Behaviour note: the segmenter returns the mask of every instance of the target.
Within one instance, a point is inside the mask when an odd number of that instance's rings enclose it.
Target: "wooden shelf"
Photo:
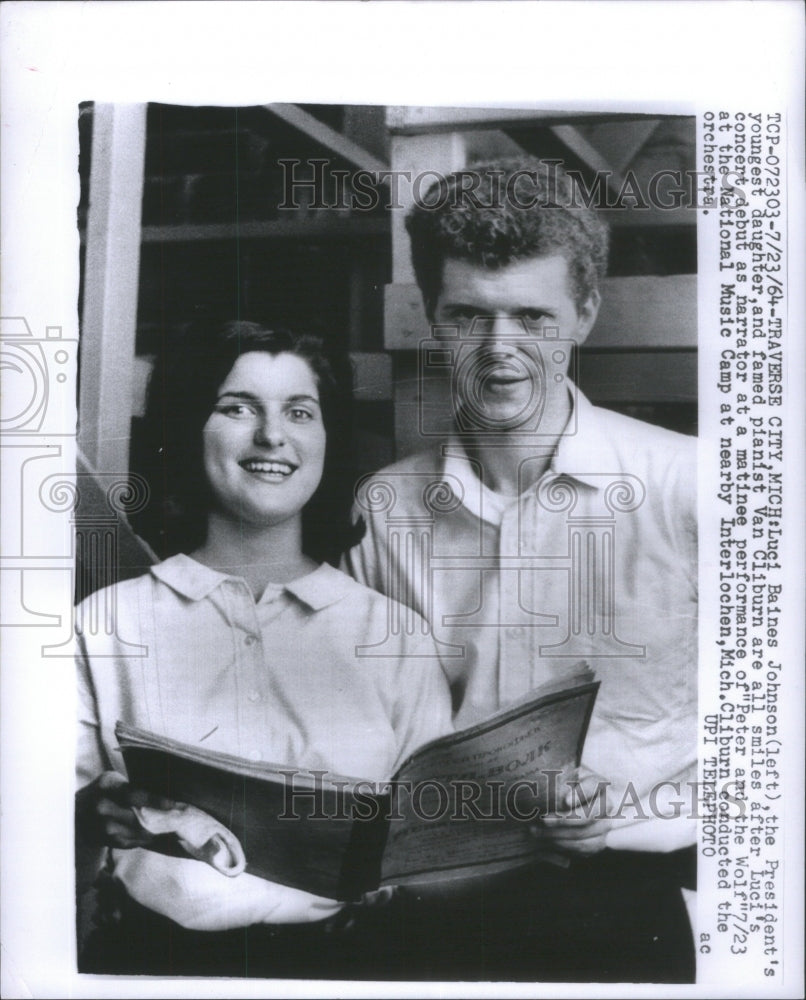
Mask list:
[[[355,239],[387,235],[390,231],[389,219],[382,217],[320,215],[303,219],[294,218],[275,220],[250,220],[237,224],[231,223],[181,224],[166,226],[143,226],[142,231],[142,243],[170,243],[202,241],[257,239],[280,240],[311,239]]]

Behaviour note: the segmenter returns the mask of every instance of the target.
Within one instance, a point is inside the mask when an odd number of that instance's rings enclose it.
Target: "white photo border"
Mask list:
[[[40,342],[63,340],[67,377],[58,400],[59,423],[42,447],[70,473],[73,459],[70,431],[74,426],[75,344],[78,338],[77,111],[81,101],[243,105],[268,102],[504,106],[691,114],[709,109],[782,110],[788,127],[789,328],[786,413],[790,434],[786,492],[787,586],[785,653],[793,671],[803,662],[804,345],[803,108],[803,18],[798,2],[535,3],[534,2],[247,3],[9,2],[0,7],[2,34],[2,317],[22,317]],[[26,600],[20,589],[22,565],[42,573],[32,607],[62,609],[69,629],[71,531],[68,516],[48,515],[41,547],[23,550],[22,531],[38,536],[38,525],[23,519],[23,451],[3,455],[2,616],[2,971],[4,996],[218,996],[221,982],[86,977],[74,973],[72,809],[73,771],[73,674],[69,658],[42,659],[39,629],[16,627],[11,611]],[[428,996],[797,996],[802,989],[803,877],[803,674],[781,713],[792,749],[786,760],[786,785],[794,803],[786,831],[788,906],[784,931],[787,962],[783,981],[767,993],[724,976],[722,983],[689,987],[459,984],[348,984],[226,982],[229,996],[295,995]],[[714,375],[700,361],[700,433],[706,438]],[[700,316],[712,308],[700,242]]]

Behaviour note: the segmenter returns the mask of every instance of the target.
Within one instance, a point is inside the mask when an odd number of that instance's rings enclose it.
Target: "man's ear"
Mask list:
[[[584,343],[593,327],[597,317],[601,301],[601,296],[598,289],[594,289],[583,304],[578,310],[578,322],[574,339],[578,346]]]

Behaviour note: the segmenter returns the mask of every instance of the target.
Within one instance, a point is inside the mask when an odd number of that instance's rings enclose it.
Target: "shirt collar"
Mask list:
[[[517,497],[503,495],[490,490],[479,477],[476,462],[472,462],[467,456],[458,438],[452,436],[447,446],[443,469],[443,474],[448,481],[458,481],[462,491],[461,501],[463,506],[479,519],[494,525],[500,525],[507,508],[517,501]]]
[[[573,395],[572,411],[551,464],[551,471],[557,475],[564,475],[597,489],[601,487],[603,474],[612,473],[620,467],[615,451],[613,439],[603,426],[602,411],[592,405],[578,388]]]
[[[196,561],[186,554],[180,553],[150,567],[150,572],[158,579],[189,600],[201,600],[207,597],[226,580],[240,580],[241,578],[219,572]],[[279,588],[269,588],[275,590],[279,589],[288,593],[314,610],[319,610],[341,600],[353,584],[348,577],[328,564],[322,564],[310,573]]]
[[[284,589],[313,610],[319,610],[336,603],[346,596],[349,590],[354,586],[354,582],[346,575],[329,564],[323,563],[309,574],[285,585]]]
[[[574,479],[596,489],[601,487],[603,473],[611,473],[619,467],[614,451],[612,440],[603,429],[597,410],[580,391],[576,390],[572,397],[572,411],[549,468],[550,474]],[[517,501],[517,497],[498,494],[488,488],[478,476],[477,465],[467,457],[459,439],[454,436],[449,440],[442,472],[458,480],[463,490],[462,504],[474,515],[491,524],[501,524],[505,510]]]
[[[159,580],[190,600],[200,600],[205,598],[223,582],[232,578],[200,563],[182,552],[150,567],[150,572]]]

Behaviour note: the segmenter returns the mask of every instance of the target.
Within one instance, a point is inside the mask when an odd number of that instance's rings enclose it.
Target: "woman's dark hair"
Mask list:
[[[144,470],[151,486],[150,502],[134,526],[162,558],[197,548],[204,540],[212,497],[203,465],[203,429],[214,407],[218,389],[240,356],[249,352],[291,353],[307,361],[317,379],[326,437],[326,451],[322,482],[303,510],[303,551],[312,558],[336,565],[342,553],[361,538],[363,523],[353,527],[351,520],[354,482],[351,441],[352,433],[352,374],[347,356],[326,350],[319,338],[240,319],[219,324],[194,324],[170,340],[155,362],[149,385],[144,426],[144,434],[148,468]]]

